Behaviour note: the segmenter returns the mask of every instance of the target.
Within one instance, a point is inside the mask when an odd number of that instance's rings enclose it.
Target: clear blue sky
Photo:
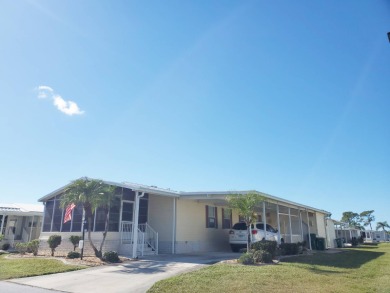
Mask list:
[[[339,220],[343,211],[359,212],[373,209],[378,221],[390,220],[390,44],[386,35],[390,28],[390,3],[386,1],[83,1],[2,1],[0,5],[0,164],[1,202],[17,202],[34,203],[39,198],[81,176],[86,176],[119,182],[127,181],[187,191],[218,190],[256,190],[329,211]]]

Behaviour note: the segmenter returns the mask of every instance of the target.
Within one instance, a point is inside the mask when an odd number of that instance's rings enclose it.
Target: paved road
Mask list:
[[[14,279],[7,281],[18,284],[66,292],[82,293],[89,292],[99,293],[116,292],[146,292],[155,282],[181,273],[186,272],[200,268],[222,260],[232,259],[237,258],[238,254],[230,253],[210,253],[208,254],[180,255],[161,255],[148,257],[138,261],[131,261],[117,265],[111,265],[96,267],[78,271],[43,276]],[[27,287],[22,291],[34,293],[41,291],[29,291]],[[0,287],[2,289],[2,281]],[[1,292],[9,292],[1,290]]]

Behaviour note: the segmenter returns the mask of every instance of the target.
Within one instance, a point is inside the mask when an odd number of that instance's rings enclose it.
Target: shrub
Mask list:
[[[0,241],[1,241],[5,238],[4,235],[0,234]]]
[[[23,255],[27,252],[28,248],[28,243],[16,243],[15,245],[15,249],[22,255]]]
[[[352,237],[351,242],[352,246],[357,246],[359,243],[358,239],[356,237]]]
[[[80,256],[81,256],[79,252],[74,251],[70,251],[67,255],[67,258],[71,259],[80,258]]]
[[[72,242],[74,249],[75,252],[77,245],[78,247],[78,244],[82,237],[80,236],[75,235],[71,235],[69,239]]]
[[[254,257],[253,253],[249,252],[250,253],[246,253],[242,254],[238,260],[238,262],[245,265],[254,264]]]
[[[118,253],[114,251],[109,251],[104,253],[103,260],[113,263],[121,262],[120,261],[120,260],[118,256]]]
[[[261,250],[266,251],[271,254],[272,257],[276,256],[275,255],[276,250],[277,246],[277,242],[275,241],[266,240],[262,240],[252,244],[252,249],[257,250]]]
[[[301,254],[303,253],[304,249],[304,248],[306,245],[306,241],[302,241],[304,242],[299,242],[297,243],[298,247],[298,253]]]
[[[27,243],[27,249],[32,252],[34,256],[37,256],[40,242],[38,239],[34,239],[36,240],[33,240]]]
[[[10,244],[9,243],[6,243],[2,244],[2,250],[6,251],[7,250],[10,248]]]
[[[51,248],[51,256],[54,256],[55,249],[61,244],[62,239],[60,235],[51,235],[48,240],[49,247]]]
[[[272,255],[268,252],[263,250],[258,250],[254,252],[253,255],[254,262],[269,263],[271,263],[273,258],[272,259]]]
[[[283,243],[280,245],[281,251],[282,249],[282,254],[287,255],[294,255],[298,254],[299,248],[297,243]]]

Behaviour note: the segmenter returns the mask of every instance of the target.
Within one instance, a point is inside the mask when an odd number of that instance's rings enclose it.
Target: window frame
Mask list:
[[[231,229],[233,225],[232,224],[232,209],[226,208],[222,208],[222,229]]]
[[[209,228],[218,229],[218,208],[215,206],[206,205],[205,207],[206,211],[206,228]],[[212,210],[214,211],[214,215],[212,216],[211,217],[209,211]]]

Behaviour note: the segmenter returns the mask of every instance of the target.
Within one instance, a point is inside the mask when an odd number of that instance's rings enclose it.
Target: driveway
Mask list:
[[[163,255],[144,257],[138,261],[131,261],[114,265],[109,265],[85,269],[83,270],[57,274],[42,276],[14,279],[7,281],[9,282],[36,287],[66,292],[81,292],[79,293],[92,292],[96,293],[103,292],[145,292],[157,281],[182,273],[198,269],[223,260],[234,259],[240,255],[236,253],[216,253],[174,255]]]

